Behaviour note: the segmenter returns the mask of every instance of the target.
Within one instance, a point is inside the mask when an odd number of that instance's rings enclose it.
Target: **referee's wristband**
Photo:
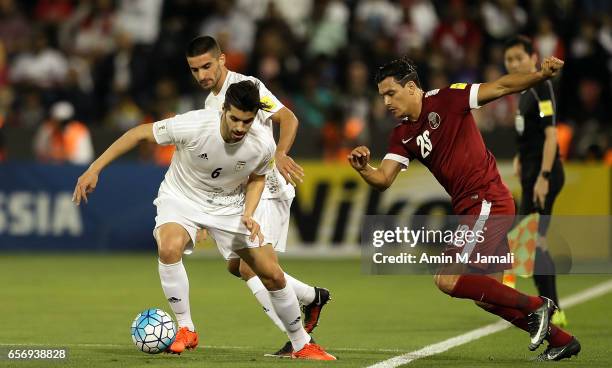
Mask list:
[[[551,173],[550,171],[541,171],[540,175],[544,178],[544,179],[549,180]]]

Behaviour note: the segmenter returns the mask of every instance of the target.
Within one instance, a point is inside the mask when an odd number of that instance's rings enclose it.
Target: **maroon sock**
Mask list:
[[[572,335],[566,331],[558,327],[551,324],[550,332],[547,339],[552,347],[558,347],[566,345],[571,341]]]
[[[519,310],[510,308],[495,306],[485,307],[483,306],[482,308],[493,314],[497,315],[521,329],[528,332],[528,321],[526,315]],[[552,347],[557,347],[566,345],[572,340],[572,335],[560,328],[551,324],[549,334],[546,339]]]
[[[489,312],[498,316],[511,323],[517,327],[523,330],[528,332],[528,321],[525,313],[517,309],[510,308],[492,305],[488,306],[479,306]]]
[[[494,305],[499,306],[517,309],[527,314],[538,308],[543,304],[543,300],[539,297],[526,295],[492,278],[482,275],[460,275],[450,295],[459,298],[465,298],[483,302]]]

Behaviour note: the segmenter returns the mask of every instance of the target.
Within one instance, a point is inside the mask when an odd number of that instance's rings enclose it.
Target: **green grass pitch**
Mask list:
[[[190,277],[192,314],[200,336],[200,348],[180,356],[143,354],[132,345],[129,325],[139,311],[156,306],[170,312],[159,284],[156,255],[4,255],[0,258],[0,279],[2,283],[0,302],[0,351],[9,347],[24,348],[29,344],[69,348],[69,359],[62,361],[11,361],[0,357],[0,367],[321,367],[364,367],[400,354],[416,350],[498,320],[464,300],[454,300],[436,290],[429,276],[370,276],[361,274],[359,260],[282,260],[283,267],[289,273],[309,283],[327,287],[332,291],[333,301],[324,310],[321,322],[314,335],[318,342],[341,359],[336,362],[309,362],[267,358],[262,354],[275,351],[287,340],[266,317],[245,284],[227,273],[222,259],[186,258],[185,262]],[[527,351],[528,337],[518,329],[508,329],[442,353],[412,362],[407,366],[422,367],[535,367],[529,359],[537,354]],[[612,367],[611,293],[566,310],[572,330],[584,346],[579,356],[555,365],[567,367]],[[611,275],[572,275],[558,277],[561,297],[574,293],[609,279]],[[518,287],[531,293],[535,291],[530,280],[521,280]]]

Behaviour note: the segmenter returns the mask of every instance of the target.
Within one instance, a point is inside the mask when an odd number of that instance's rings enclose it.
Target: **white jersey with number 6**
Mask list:
[[[275,142],[266,129],[259,124],[253,123],[250,130],[243,139],[235,143],[226,143],[220,133],[221,112],[213,109],[202,109],[193,111],[153,123],[154,137],[159,145],[175,144],[176,148],[171,164],[159,189],[158,198],[167,196],[186,201],[194,205],[195,209],[210,215],[238,215],[244,213],[245,185],[250,174],[265,175],[272,171]]]
[[[280,110],[284,106],[266,87],[261,81],[254,77],[247,76],[236,72],[228,71],[226,78],[222,87],[218,94],[209,93],[205,101],[205,108],[215,109],[221,112],[225,99],[225,95],[228,88],[231,84],[246,80],[254,81],[259,88],[260,100],[270,107],[265,110],[259,110],[254,123],[264,126],[267,130],[269,135],[273,140],[273,130],[271,116]],[[276,199],[285,200],[294,198],[295,194],[295,190],[292,185],[288,184],[275,167],[274,171],[266,176],[266,185],[261,199]]]

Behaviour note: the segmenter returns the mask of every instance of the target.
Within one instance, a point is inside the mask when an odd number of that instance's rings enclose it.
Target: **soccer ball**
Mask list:
[[[146,353],[155,354],[165,351],[171,345],[175,338],[176,328],[173,320],[167,313],[160,309],[156,308],[151,308],[139,313],[134,320],[131,326],[131,331],[132,339],[137,348]]]

